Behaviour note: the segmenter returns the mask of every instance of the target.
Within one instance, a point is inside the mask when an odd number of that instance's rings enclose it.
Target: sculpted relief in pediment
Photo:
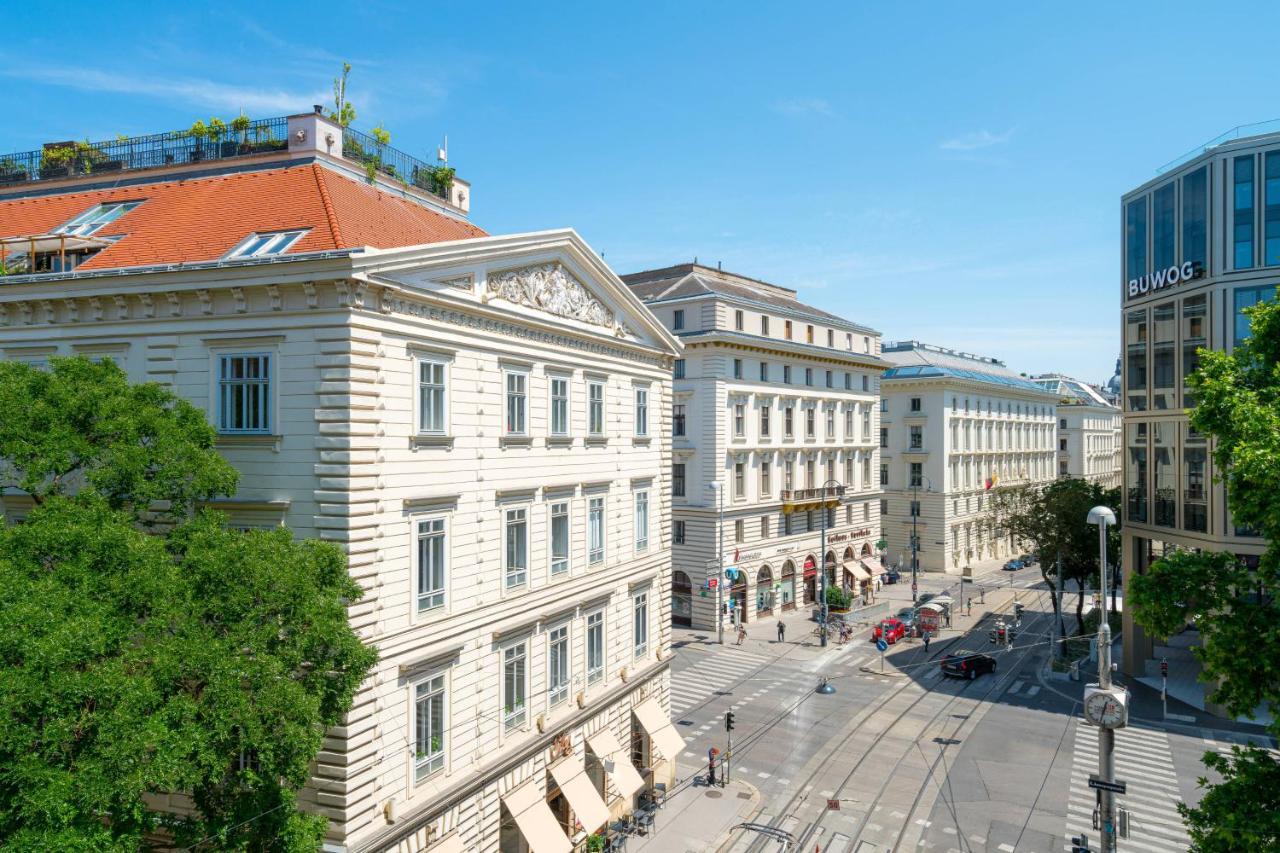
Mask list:
[[[613,311],[606,306],[558,262],[549,262],[490,274],[487,279],[486,296],[501,298],[515,304],[524,305],[556,315],[607,328],[617,333],[624,331]]]

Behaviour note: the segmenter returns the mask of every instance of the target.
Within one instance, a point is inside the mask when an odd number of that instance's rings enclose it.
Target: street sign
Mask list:
[[[876,646],[879,651],[883,653],[887,650],[888,646],[887,642],[882,638],[876,639]]]
[[[913,582],[912,584],[911,591],[912,589],[912,594],[915,595],[917,591],[917,584]]]
[[[708,584],[709,588],[714,589],[716,588],[718,583],[718,579],[713,577],[708,579]]]
[[[840,811],[840,799],[827,799],[827,810],[832,811]]]
[[[1166,658],[1161,660],[1160,668],[1162,677],[1167,677],[1168,673],[1168,662]]]
[[[1088,786],[1095,789],[1109,791],[1114,793],[1123,794],[1127,793],[1127,783],[1120,781],[1113,781],[1101,780],[1095,775],[1091,774],[1088,780]]]

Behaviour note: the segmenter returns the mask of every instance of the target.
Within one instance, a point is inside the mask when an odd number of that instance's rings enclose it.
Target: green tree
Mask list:
[[[326,821],[296,809],[296,798],[328,727],[338,724],[376,657],[348,625],[347,605],[362,593],[347,572],[344,554],[330,542],[295,541],[287,529],[245,532],[228,529],[223,515],[208,511],[180,516],[173,510],[210,494],[199,471],[217,469],[205,433],[185,421],[190,406],[153,386],[122,387],[131,404],[115,409],[96,386],[117,379],[118,368],[75,360],[54,361],[43,382],[13,365],[0,365],[0,457],[30,486],[37,504],[23,524],[0,527],[0,838],[13,850],[138,850],[158,831],[189,850],[316,850]],[[30,421],[76,447],[72,453],[32,432],[51,460],[10,431],[16,384],[32,393],[25,402],[43,414]],[[149,500],[167,500],[145,473],[176,487],[161,534],[138,524]],[[150,808],[148,795],[188,797],[189,813]],[[126,452],[127,435],[141,445],[159,445],[140,455]],[[234,486],[234,473],[226,467],[211,483]],[[95,398],[105,407],[104,420],[89,416]]]
[[[109,360],[53,359],[49,371],[18,362],[0,362],[0,485],[27,493],[37,505],[53,495],[92,492],[102,495],[112,508],[124,510],[141,520],[185,518],[197,501],[234,493],[238,473],[214,451],[215,434],[202,412],[156,384],[130,385],[124,372]]]
[[[1280,709],[1280,605],[1275,596],[1280,565],[1280,502],[1274,498],[1280,491],[1280,303],[1268,302],[1249,309],[1253,336],[1231,354],[1201,349],[1199,370],[1189,378],[1198,405],[1190,412],[1190,426],[1213,439],[1215,464],[1226,485],[1228,505],[1236,525],[1252,527],[1268,542],[1256,571],[1250,571],[1232,554],[1177,552],[1153,563],[1146,573],[1130,578],[1127,599],[1137,621],[1156,636],[1168,637],[1194,621],[1200,631],[1201,647],[1194,651],[1202,665],[1202,680],[1215,685],[1209,697],[1233,715],[1251,715],[1262,702]],[[1222,782],[1199,781],[1206,793],[1197,807],[1181,806],[1195,850],[1227,853],[1280,849],[1280,763],[1261,749],[1234,747],[1230,760],[1208,752],[1204,763],[1222,776]],[[1280,723],[1273,721],[1268,732],[1280,737]]]
[[[348,128],[356,119],[356,111],[353,104],[347,100],[346,93],[348,79],[352,66],[344,61],[340,77],[334,78],[333,83],[334,109],[329,112],[329,118],[339,123],[341,127]]]
[[[1075,478],[1062,478],[1044,486],[1021,486],[996,489],[992,495],[992,508],[987,519],[990,525],[1028,544],[1040,555],[1040,570],[1049,589],[1055,610],[1061,614],[1061,603],[1068,581],[1075,581],[1079,594],[1076,609],[1077,633],[1084,633],[1083,589],[1098,582],[1099,562],[1097,527],[1087,522],[1089,509],[1098,505],[1110,506],[1119,517],[1120,489],[1106,489],[1095,483]],[[1119,554],[1119,530],[1117,524],[1108,530],[1108,554]],[[1065,628],[1060,620],[1059,630],[1065,637]],[[1060,560],[1061,576],[1057,573]]]

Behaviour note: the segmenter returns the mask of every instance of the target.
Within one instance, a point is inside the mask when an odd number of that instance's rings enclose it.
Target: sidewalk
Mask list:
[[[632,837],[627,843],[627,851],[650,851],[654,853],[700,853],[716,850],[725,841],[730,830],[738,824],[749,820],[758,810],[761,798],[758,790],[748,782],[735,780],[723,788],[710,788],[705,785],[705,767],[702,778],[694,778],[678,784],[684,785],[669,795],[657,816],[654,830],[647,836]]]

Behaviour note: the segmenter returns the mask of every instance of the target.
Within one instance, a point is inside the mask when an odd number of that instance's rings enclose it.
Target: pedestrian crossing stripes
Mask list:
[[[1116,796],[1116,807],[1128,810],[1130,817],[1129,837],[1117,840],[1117,853],[1172,853],[1189,849],[1190,841],[1177,808],[1182,799],[1171,757],[1168,737],[1165,732],[1143,727],[1127,727],[1115,731],[1115,776],[1127,784],[1127,792]],[[1098,771],[1098,730],[1079,717],[1075,722],[1070,790],[1066,831],[1067,840],[1080,833],[1093,834],[1093,813],[1096,807],[1097,793],[1088,786],[1088,777]]]
[[[671,704],[673,717],[678,718],[688,711],[715,695],[717,691],[729,691],[739,681],[774,659],[769,656],[728,648],[713,650],[704,654],[689,655],[688,659],[696,661],[690,666],[671,672]],[[759,690],[760,685],[752,681],[747,687],[752,690]]]
[[[1269,738],[1261,736],[1253,736],[1222,732],[1214,732],[1206,729],[1202,731],[1202,736],[1206,749],[1217,753],[1225,757],[1232,757],[1232,746],[1242,746],[1250,744],[1265,748],[1272,757],[1280,761],[1280,750],[1271,747]]]

